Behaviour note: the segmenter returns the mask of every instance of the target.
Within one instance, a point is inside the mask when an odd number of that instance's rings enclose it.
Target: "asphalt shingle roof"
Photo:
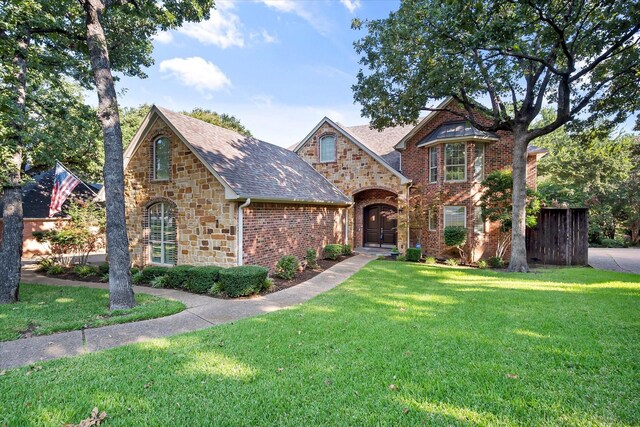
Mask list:
[[[362,143],[379,156],[395,170],[400,171],[400,152],[393,147],[407,134],[415,127],[411,125],[388,128],[381,131],[371,128],[369,124],[365,125],[347,127],[340,125],[342,129],[353,136]]]
[[[194,149],[229,186],[239,197],[256,199],[341,204],[350,204],[350,200],[311,166],[296,154],[284,148],[251,137],[247,137],[231,130],[219,127],[161,107],[156,107],[170,123]]]
[[[470,122],[462,121],[457,121],[453,122],[447,122],[442,124],[435,130],[429,134],[418,143],[418,146],[429,144],[432,141],[444,139],[464,137],[473,137],[492,138],[499,139],[498,135],[492,132],[487,132],[476,129]]]

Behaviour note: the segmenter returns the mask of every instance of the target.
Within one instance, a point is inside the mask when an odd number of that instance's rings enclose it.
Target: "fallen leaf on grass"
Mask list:
[[[98,408],[94,407],[89,418],[83,420],[78,424],[65,424],[65,427],[89,427],[98,426],[106,419],[107,415],[105,411],[99,412]]]
[[[408,407],[404,407],[406,408],[403,408],[403,414],[407,414],[409,412],[409,408]]]
[[[276,370],[279,372],[283,372],[284,370],[285,369],[281,367]]]
[[[507,375],[506,373],[506,377],[510,379],[516,379],[520,378],[517,376],[519,375],[513,374],[508,373]]]
[[[6,370],[2,370],[1,372],[0,370],[0,376],[2,376],[6,374]]]
[[[388,388],[389,388],[390,391],[397,391],[399,387],[394,384],[390,384]]]
[[[154,381],[149,381],[151,382],[146,383],[144,386],[145,389],[149,388],[153,385]]]

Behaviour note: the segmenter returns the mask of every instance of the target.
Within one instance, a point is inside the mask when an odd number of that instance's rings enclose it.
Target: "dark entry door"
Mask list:
[[[395,245],[397,241],[397,235],[396,231],[397,223],[396,219],[389,218],[390,214],[395,213],[394,207],[383,205],[372,205],[364,209],[364,245]]]

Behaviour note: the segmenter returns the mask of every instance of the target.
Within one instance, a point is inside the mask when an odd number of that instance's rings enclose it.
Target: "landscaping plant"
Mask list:
[[[408,248],[406,252],[406,260],[412,262],[419,262],[422,256],[422,252],[420,248]]]
[[[219,275],[220,284],[223,290],[228,296],[233,297],[247,296],[258,292],[262,289],[268,276],[268,269],[264,267],[247,265],[249,266],[240,266],[228,268],[221,270]]]
[[[306,268],[310,269],[314,269],[318,268],[318,264],[317,261],[318,255],[316,250],[314,249],[307,249],[306,252]]]
[[[454,247],[459,251],[461,260],[465,258],[464,246],[467,240],[467,230],[465,227],[455,226],[447,226],[444,230],[444,241],[447,246]]]
[[[297,257],[292,255],[286,255],[281,257],[276,266],[275,271],[276,276],[285,280],[292,280],[295,276],[298,271],[299,267],[299,261]]]
[[[324,247],[323,253],[325,259],[336,260],[342,255],[343,251],[343,246],[339,244],[329,244]]]

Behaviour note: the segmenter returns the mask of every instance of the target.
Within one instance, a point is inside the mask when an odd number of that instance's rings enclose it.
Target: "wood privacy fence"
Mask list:
[[[527,253],[529,261],[546,264],[563,265],[588,265],[588,208],[542,208],[539,213],[536,228],[527,229],[526,238]]]

